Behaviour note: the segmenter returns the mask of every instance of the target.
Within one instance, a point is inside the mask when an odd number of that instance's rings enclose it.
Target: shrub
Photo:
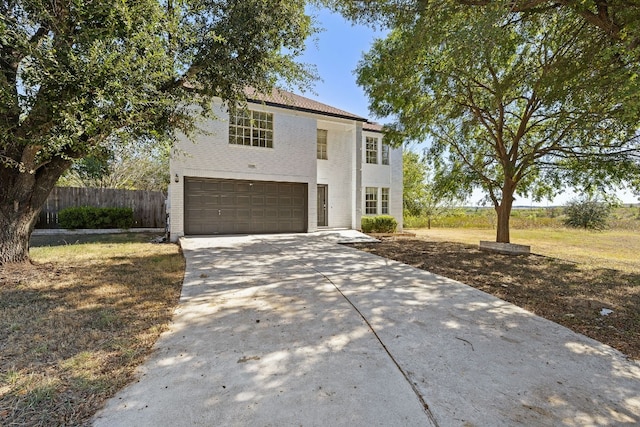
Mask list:
[[[69,229],[85,229],[130,228],[133,224],[133,210],[130,208],[103,208],[84,206],[82,207],[72,207],[61,210],[58,214],[58,220],[61,227]]]
[[[611,211],[611,205],[597,200],[587,199],[580,200],[573,200],[566,206],[565,211],[566,218],[564,220],[565,225],[570,227],[597,230],[604,230],[607,226],[607,220]]]
[[[362,217],[361,224],[362,231],[366,233],[394,233],[397,227],[397,222],[394,217],[387,215],[379,215],[381,216],[367,217]]]

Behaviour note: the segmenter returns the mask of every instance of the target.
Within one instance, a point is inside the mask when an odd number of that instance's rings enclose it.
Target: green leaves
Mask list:
[[[80,158],[104,147],[107,140],[115,134],[122,138],[126,135],[141,140],[169,142],[177,129],[188,134],[194,130],[193,110],[183,109],[184,105],[199,103],[203,114],[209,114],[212,97],[220,97],[228,101],[242,100],[244,87],[250,86],[266,91],[279,81],[289,84],[305,84],[313,75],[306,67],[295,63],[295,55],[303,51],[305,38],[313,31],[309,17],[304,14],[304,1],[264,0],[138,0],[74,1],[65,3],[24,0],[2,3],[0,66],[0,121],[0,160],[7,165],[23,162],[23,147],[36,146],[37,155],[26,169],[37,170],[53,158]]]

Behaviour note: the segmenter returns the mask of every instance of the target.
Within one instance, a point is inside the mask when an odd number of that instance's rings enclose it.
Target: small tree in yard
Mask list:
[[[432,171],[426,159],[415,152],[408,150],[403,152],[403,208],[405,216],[427,217],[427,229],[431,229],[431,221],[453,207],[464,202],[464,196],[458,193],[444,182],[441,175],[441,171]]]
[[[597,230],[602,230],[607,228],[607,221],[611,211],[611,204],[596,199],[587,198],[583,199],[570,201],[564,210],[565,215],[564,224],[570,227]]]
[[[177,131],[194,136],[198,120],[212,115],[212,101],[216,96],[228,104],[245,103],[244,88],[251,87],[262,93],[269,92],[277,82],[305,86],[314,75],[308,68],[293,61],[304,49],[305,40],[314,30],[303,0],[85,0],[65,1],[13,0],[0,2],[0,264],[28,261],[28,242],[42,206],[61,175],[78,159],[104,154],[104,150],[136,141],[156,148],[170,146]]]
[[[404,215],[419,216],[424,212],[424,205],[423,200],[427,191],[426,176],[426,166],[424,161],[419,154],[413,151],[407,150],[403,152],[403,209]]]

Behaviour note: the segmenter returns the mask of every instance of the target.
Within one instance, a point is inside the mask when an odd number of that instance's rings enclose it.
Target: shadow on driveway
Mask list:
[[[337,238],[319,234],[198,238],[182,239],[187,268],[180,304],[170,331],[162,336],[154,356],[142,367],[140,381],[122,390],[95,419],[95,426],[124,425],[469,425],[511,426],[516,425],[571,426],[598,425],[637,425],[640,421],[640,366],[611,348],[466,285],[393,261],[336,244]]]

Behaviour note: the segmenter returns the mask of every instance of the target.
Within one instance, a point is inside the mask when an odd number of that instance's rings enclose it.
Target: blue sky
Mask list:
[[[368,110],[368,101],[362,89],[356,84],[355,69],[364,52],[368,51],[376,36],[381,37],[384,33],[374,31],[366,26],[358,25],[353,25],[337,14],[332,13],[327,10],[320,10],[310,7],[309,12],[316,16],[319,25],[324,30],[307,41],[307,50],[299,61],[315,65],[322,80],[315,83],[314,88],[316,94],[306,93],[305,96],[358,115],[375,120]]]

